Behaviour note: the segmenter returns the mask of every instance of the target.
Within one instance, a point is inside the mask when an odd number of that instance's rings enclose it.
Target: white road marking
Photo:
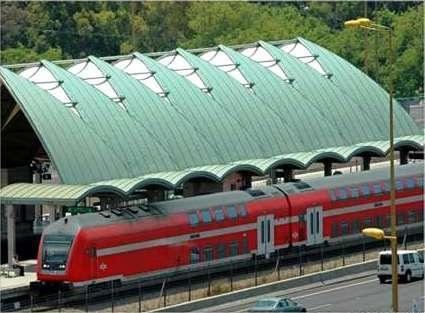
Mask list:
[[[312,310],[315,310],[319,308],[327,307],[333,305],[331,304],[323,304],[325,305],[321,305],[314,307],[306,309],[309,311]]]
[[[300,299],[305,298],[316,295],[326,293],[337,290],[348,288],[364,284],[367,284],[372,282],[376,282],[376,278],[373,279],[361,282],[343,286],[338,287],[329,289],[322,291],[317,292],[309,294],[296,297],[292,298],[295,299]]]

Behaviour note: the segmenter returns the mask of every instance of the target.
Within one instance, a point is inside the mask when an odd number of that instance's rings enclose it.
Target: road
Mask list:
[[[375,275],[344,282],[332,283],[325,285],[312,287],[299,291],[278,291],[263,296],[283,297],[287,296],[306,307],[308,312],[386,312],[390,311],[391,303],[391,283],[381,285]],[[424,280],[420,280],[405,284],[399,284],[399,312],[407,312],[412,310],[412,305],[414,300],[418,302],[423,301],[424,287]],[[203,310],[202,312],[244,312],[255,303],[255,298],[251,298],[220,305]],[[422,310],[423,305],[418,307]]]

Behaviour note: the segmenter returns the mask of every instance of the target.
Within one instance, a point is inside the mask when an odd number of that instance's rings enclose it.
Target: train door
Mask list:
[[[266,215],[264,216],[259,216],[257,219],[257,255],[265,255],[266,258],[269,258],[270,254],[275,251],[274,244],[274,215]]]
[[[307,208],[307,216],[306,220],[307,228],[307,245],[319,244],[323,242],[323,207],[313,207],[311,208]]]

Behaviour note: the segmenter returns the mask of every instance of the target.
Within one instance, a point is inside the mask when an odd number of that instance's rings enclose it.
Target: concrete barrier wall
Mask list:
[[[294,288],[306,285],[325,281],[335,279],[342,276],[358,274],[364,272],[376,269],[376,259],[369,261],[337,268],[317,273],[308,274],[303,276],[293,278],[270,283],[237,291],[230,292],[225,294],[210,297],[196,300],[193,301],[158,309],[150,312],[184,312],[201,310],[205,308],[243,299],[257,296],[273,292],[278,290],[282,290]]]

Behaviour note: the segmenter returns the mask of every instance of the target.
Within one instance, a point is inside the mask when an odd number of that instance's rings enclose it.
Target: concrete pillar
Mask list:
[[[41,222],[42,214],[42,206],[40,205],[35,205],[34,208],[34,216],[35,220],[40,220]],[[39,173],[34,173],[33,176],[33,183],[36,184],[41,184],[41,174]]]
[[[371,158],[370,156],[364,156],[363,159],[362,166],[361,170],[364,171],[370,170],[370,166]]]
[[[277,180],[276,169],[271,169],[270,174],[271,182],[272,184],[276,184],[277,182]]]
[[[399,156],[400,154],[400,165],[403,165],[408,164],[408,159],[409,151],[405,149],[401,150],[400,150]]]
[[[326,161],[324,163],[324,176],[331,176],[332,174],[332,162]]]
[[[50,218],[49,222],[52,223],[56,220],[56,210],[57,206],[56,205],[53,205],[49,206],[49,218]]]
[[[15,215],[14,206],[12,205],[6,205],[7,223],[7,233],[8,255],[8,264],[10,268],[13,264],[12,259],[16,253],[16,242],[15,221]]]
[[[284,178],[284,182],[289,182],[294,179],[294,176],[293,169],[284,168],[283,176]]]

